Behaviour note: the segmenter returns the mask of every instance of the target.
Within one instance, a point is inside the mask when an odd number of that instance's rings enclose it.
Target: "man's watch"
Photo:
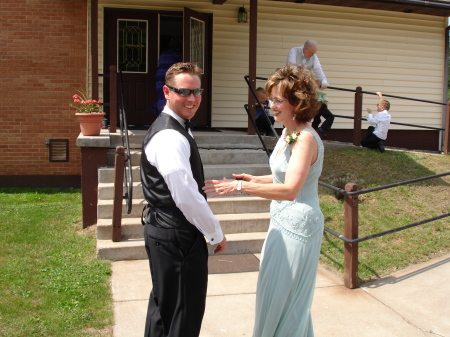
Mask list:
[[[242,190],[242,186],[243,180],[239,180],[237,181],[236,190],[238,194],[242,194],[243,193]]]

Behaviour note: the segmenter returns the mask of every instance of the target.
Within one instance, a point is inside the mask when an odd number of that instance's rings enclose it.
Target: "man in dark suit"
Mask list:
[[[219,223],[207,203],[205,194],[202,189],[204,185],[203,167],[196,143],[187,124],[195,115],[201,102],[202,91],[200,77],[201,69],[192,63],[177,63],[168,69],[163,89],[166,100],[166,105],[162,112],[149,129],[144,139],[141,161],[141,175],[144,194],[148,204],[144,209],[143,217],[145,245],[149,260],[153,287],[149,301],[145,331],[145,337],[199,337],[200,330],[205,308],[208,272],[207,264],[208,254],[205,236],[211,245],[218,244],[214,253],[220,253],[225,249],[226,241]]]

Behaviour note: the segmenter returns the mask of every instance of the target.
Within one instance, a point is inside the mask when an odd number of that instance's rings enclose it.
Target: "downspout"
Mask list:
[[[251,86],[255,91],[256,87],[256,78],[257,56],[257,22],[258,0],[250,0],[250,13],[249,36],[249,81]],[[248,94],[248,105],[251,116],[255,119],[255,106],[256,106],[254,97],[249,87]],[[256,131],[253,126],[250,120],[248,120],[248,134],[254,135]]]
[[[447,21],[447,26],[445,30],[445,54],[444,67],[444,83],[443,102],[449,102],[448,91],[448,82],[449,60],[450,58],[449,51],[450,53],[449,46],[450,41],[449,37],[450,31],[450,26],[448,26],[448,18]],[[445,146],[448,146],[448,139],[445,139],[445,135],[449,133],[450,130],[445,130],[441,135],[440,141],[441,143],[441,151],[447,151],[450,149],[446,149]],[[442,112],[442,125],[441,127],[445,129],[448,124],[450,126],[449,121],[445,120],[450,117],[447,115],[447,111],[448,107],[444,105]]]
[[[91,67],[92,99],[99,99],[99,94],[98,89],[99,85],[98,70],[98,0],[91,0],[91,44]]]

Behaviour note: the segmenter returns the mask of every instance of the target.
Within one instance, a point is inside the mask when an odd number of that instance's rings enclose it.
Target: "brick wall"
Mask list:
[[[1,136],[0,149],[0,175],[79,175],[81,171],[80,150],[75,143],[79,133],[79,125],[74,115],[74,109],[69,107],[72,96],[78,90],[85,88],[87,75],[87,0],[2,0],[0,7],[0,129]],[[45,144],[49,138],[58,138],[69,139],[69,162],[48,162],[48,149]]]

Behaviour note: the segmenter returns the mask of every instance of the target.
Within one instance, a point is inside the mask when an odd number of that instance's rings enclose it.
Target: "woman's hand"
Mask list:
[[[241,173],[243,174],[232,174],[235,179],[240,180],[246,181],[249,182],[255,182],[256,184],[257,180],[256,177],[253,176],[249,174]]]
[[[213,193],[215,193],[209,196],[211,197],[215,197],[224,195],[235,194],[236,192],[237,180],[233,179],[226,179],[225,177],[221,180],[206,180],[204,185],[203,190],[206,194]]]

